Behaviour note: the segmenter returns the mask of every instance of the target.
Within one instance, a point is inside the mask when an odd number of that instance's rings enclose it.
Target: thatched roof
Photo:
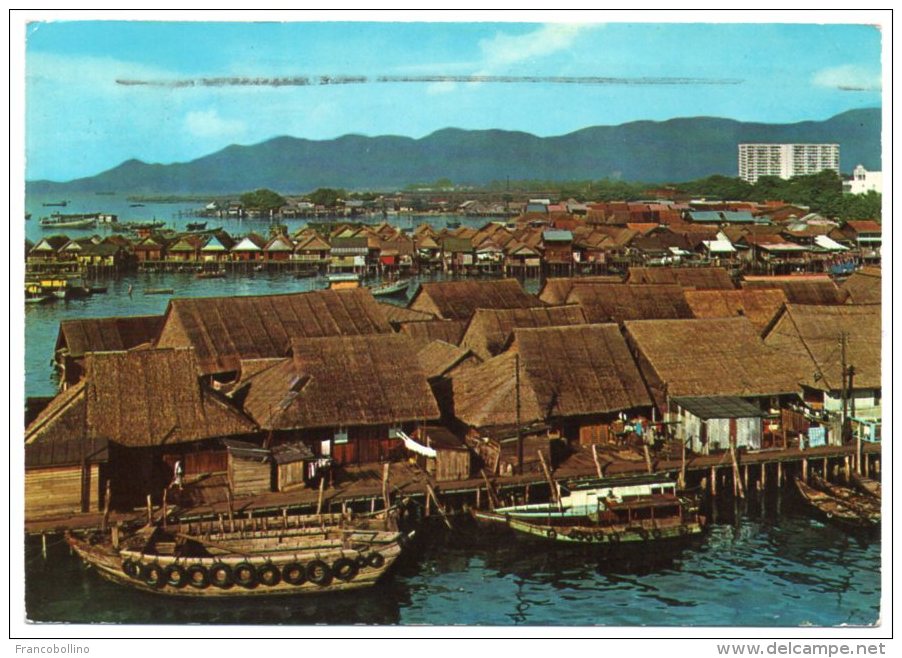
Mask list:
[[[572,288],[566,303],[582,305],[588,321],[594,323],[642,319],[693,318],[691,310],[685,300],[683,288],[677,285],[647,285],[579,283]]]
[[[829,276],[803,276],[771,277],[764,276],[747,277],[742,283],[743,289],[766,288],[778,288],[783,290],[788,302],[796,304],[808,304],[829,305],[846,303],[849,293],[839,288]]]
[[[651,401],[637,367],[617,326],[611,324],[531,329],[516,329],[515,334],[516,348],[452,377],[454,415],[467,425],[481,428],[516,424],[516,362],[519,354],[520,378],[521,425],[555,418],[602,414],[650,405]]]
[[[134,316],[126,317],[89,318],[67,320],[61,321],[55,350],[66,349],[71,357],[82,357],[86,352],[99,351],[118,351],[130,349],[138,345],[154,341],[158,335],[163,323],[164,316]]]
[[[561,305],[565,303],[568,295],[576,283],[623,283],[623,277],[616,275],[600,275],[598,276],[551,278],[546,279],[538,295],[539,299],[547,304]]]
[[[88,403],[86,424],[89,437],[98,437],[130,447],[154,446],[249,433],[256,429],[253,423],[239,411],[200,383],[197,375],[198,365],[191,349],[155,349],[123,352],[88,353],[85,362],[85,383]]]
[[[656,398],[663,399],[663,385],[670,396],[701,396],[708,395],[731,396],[762,396],[797,392],[799,388],[795,374],[799,368],[798,356],[765,346],[748,317],[683,320],[656,320],[630,321],[625,323],[628,338],[639,352],[643,366],[649,369],[646,379],[657,387]]]
[[[743,289],[741,290],[686,290],[684,294],[688,304],[696,318],[706,318],[746,316],[759,332],[770,322],[786,301],[785,295],[781,289]]]
[[[459,345],[468,324],[468,320],[431,320],[427,321],[405,322],[399,324],[399,332],[408,336],[420,345],[436,340],[440,340],[455,345]]]
[[[685,288],[731,290],[736,288],[726,269],[718,267],[688,267],[684,268],[662,267],[630,267],[627,282],[633,284],[677,284]]]
[[[853,388],[881,388],[881,304],[820,306],[791,304],[785,304],[784,309],[767,330],[764,339],[765,344],[776,349],[801,356],[805,362],[799,380],[807,386],[823,390],[840,390],[842,386],[842,351],[840,339],[841,333],[846,333],[846,363],[855,368]]]
[[[417,357],[414,344],[405,336],[398,334],[299,339],[291,342],[292,356],[246,380],[233,395],[243,401],[245,411],[264,429],[299,429],[389,424],[438,418],[440,413]]]
[[[877,267],[864,267],[855,272],[839,287],[849,295],[848,301],[855,304],[881,303],[882,299],[882,282],[881,269]]]
[[[402,323],[434,320],[435,316],[425,312],[417,311],[391,303],[377,302],[378,307],[382,312],[387,322],[393,327],[397,329]]]
[[[506,309],[535,307],[545,305],[538,298],[525,292],[516,279],[504,279],[503,280],[481,281],[469,280],[423,283],[408,306],[412,309],[429,313],[444,319],[459,320],[468,320],[478,308]]]
[[[46,408],[30,423],[25,432],[25,468],[34,468],[54,466],[72,466],[80,464],[83,458],[89,463],[102,463],[108,460],[108,441],[100,438],[85,438],[85,415],[86,405],[85,386],[83,382],[79,382],[54,398]]]
[[[440,340],[435,340],[422,346],[417,352],[417,357],[425,375],[430,380],[444,376],[450,371],[467,361],[471,364],[476,364],[480,362],[479,358],[475,356],[471,350],[453,345]]]
[[[482,359],[488,359],[503,351],[515,328],[532,328],[586,324],[586,317],[580,305],[519,309],[478,309],[474,314],[460,343],[461,347],[469,349]]]
[[[280,357],[287,355],[291,338],[388,333],[392,331],[382,311],[366,288],[347,290],[325,290],[293,294],[257,296],[177,299],[170,300],[158,343],[159,347],[193,347],[202,374],[238,370],[240,359]]]

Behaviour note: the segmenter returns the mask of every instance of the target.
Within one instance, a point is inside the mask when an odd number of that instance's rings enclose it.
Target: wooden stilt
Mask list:
[[[325,477],[321,476],[319,484],[318,496],[317,503],[316,514],[321,517],[322,511],[323,499],[325,483]]]
[[[851,480],[851,471],[850,458],[848,455],[844,457],[844,482],[848,484]]]
[[[834,464],[832,470],[832,478],[834,481],[838,480],[839,476],[839,466],[838,464]]]
[[[603,474],[597,452],[597,444],[592,444],[591,448],[593,459],[595,466],[597,475],[599,478],[603,477]]]
[[[828,458],[824,457],[822,461],[822,472],[824,479],[828,479]]]
[[[481,487],[477,487],[476,490],[476,510],[481,509]]]
[[[428,495],[427,495],[423,498],[425,498],[424,503],[424,515],[428,518],[431,514],[431,510],[430,499]]]
[[[647,471],[649,474],[653,473],[653,468],[649,450],[647,444],[643,442],[643,451],[646,464]]]
[[[46,534],[42,532],[41,535],[41,541],[42,547],[41,552],[43,559],[47,560],[47,545]]]
[[[371,498],[370,499],[370,512],[372,515],[375,511],[375,497]]]
[[[218,519],[219,529],[221,534],[225,534],[225,526],[224,521],[222,513],[218,514]]]
[[[678,486],[681,490],[686,488],[686,444],[685,440],[681,438],[681,464],[678,481]]]
[[[881,463],[880,464],[880,459],[875,459],[874,462],[874,471],[875,475],[879,477],[880,473]]]
[[[530,495],[530,485],[528,482],[525,484],[524,497],[524,503],[527,504],[529,503]]]
[[[166,531],[167,525],[168,491],[168,487],[163,490],[162,499],[161,518],[162,524],[162,528]]]
[[[715,497],[717,492],[717,474],[716,467],[711,466],[710,471],[711,497]]]
[[[432,486],[427,481],[426,486],[427,492],[434,502],[439,513],[448,529],[453,529],[449,519],[448,518],[444,507],[439,500]]]
[[[150,494],[146,495],[147,518],[147,524],[150,525],[152,524],[152,503]]]
[[[749,465],[744,463],[743,470],[743,487],[748,491],[749,473]]]
[[[804,483],[808,484],[808,461],[807,457],[803,457],[802,462],[802,479]]]
[[[226,487],[226,493],[228,510],[228,514],[230,529],[230,533],[235,531],[234,519],[234,515],[233,504],[230,487]]]
[[[110,510],[111,488],[111,482],[108,478],[105,485],[104,508],[101,531],[105,533],[108,527]]]
[[[767,466],[766,462],[762,462],[760,472],[760,487],[761,491],[766,489],[767,474]]]
[[[120,538],[120,523],[118,522],[113,525],[111,532],[111,538],[112,546],[115,550],[119,548]]]
[[[777,487],[782,489],[783,481],[783,475],[782,462],[778,461],[777,464]]]
[[[544,455],[543,455],[541,450],[537,451],[539,458],[539,460],[545,476],[549,484],[552,498],[557,505],[560,511],[563,511],[559,489],[558,488],[545,461]]]
[[[865,454],[863,457],[863,470],[864,468],[863,474],[865,477],[869,477],[870,465],[870,461],[869,456]]]

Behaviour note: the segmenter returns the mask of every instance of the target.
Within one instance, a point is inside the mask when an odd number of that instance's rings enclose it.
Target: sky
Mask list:
[[[544,23],[224,22],[41,20],[21,25],[25,32],[25,128],[26,180],[65,180],[97,174],[132,158],[155,163],[187,162],[232,144],[255,144],[283,134],[322,141],[346,134],[424,136],[443,128],[520,130],[542,136],[563,134],[589,126],[693,116],[716,116],[771,124],[826,119],[845,110],[881,105],[881,29],[863,24]]]

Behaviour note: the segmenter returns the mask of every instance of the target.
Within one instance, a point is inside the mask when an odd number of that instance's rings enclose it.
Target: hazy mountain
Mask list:
[[[443,129],[420,139],[395,136],[366,137],[353,134],[322,142],[281,136],[253,146],[233,145],[190,162],[163,165],[131,160],[95,176],[62,183],[35,180],[27,184],[29,193],[48,193],[108,191],[169,194],[188,193],[227,193],[265,187],[285,193],[310,191],[318,187],[341,187],[349,189],[394,189],[412,183],[447,178],[459,184],[479,184],[494,180],[515,179],[565,180],[618,178],[631,181],[658,182],[682,182],[715,174],[737,176],[737,144],[741,142],[824,142],[840,144],[841,170],[848,173],[859,163],[872,170],[881,169],[881,113],[879,108],[848,111],[824,121],[809,121],[792,124],[762,124],[707,117],[681,118],[660,122],[640,121],[614,126],[594,126],[561,136],[541,138],[527,133],[498,130]]]

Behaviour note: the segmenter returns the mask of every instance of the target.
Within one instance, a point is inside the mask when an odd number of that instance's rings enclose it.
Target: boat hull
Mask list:
[[[796,486],[803,499],[817,512],[828,521],[852,530],[873,530],[879,528],[880,522],[880,515],[879,510],[875,511],[871,506],[863,506],[852,501],[842,499],[808,485],[801,480],[797,478]]]
[[[381,544],[373,543],[362,550],[325,546],[309,550],[281,551],[270,554],[252,554],[205,557],[181,557],[147,554],[134,550],[116,550],[108,543],[93,544],[68,533],[65,540],[77,555],[106,580],[138,590],[159,595],[189,598],[235,598],[306,595],[355,590],[371,587],[390,569],[401,553],[400,534],[395,532],[395,539]],[[279,574],[274,581],[264,582],[258,574],[242,584],[233,576],[218,584],[212,581],[213,565],[220,569],[223,564],[236,573],[250,565],[259,575],[261,569],[274,569]],[[184,579],[179,585],[170,580],[167,570],[177,573],[179,568]],[[291,567],[290,575],[304,574],[287,581],[284,575],[286,567]],[[195,576],[201,572],[205,575],[199,581]]]

